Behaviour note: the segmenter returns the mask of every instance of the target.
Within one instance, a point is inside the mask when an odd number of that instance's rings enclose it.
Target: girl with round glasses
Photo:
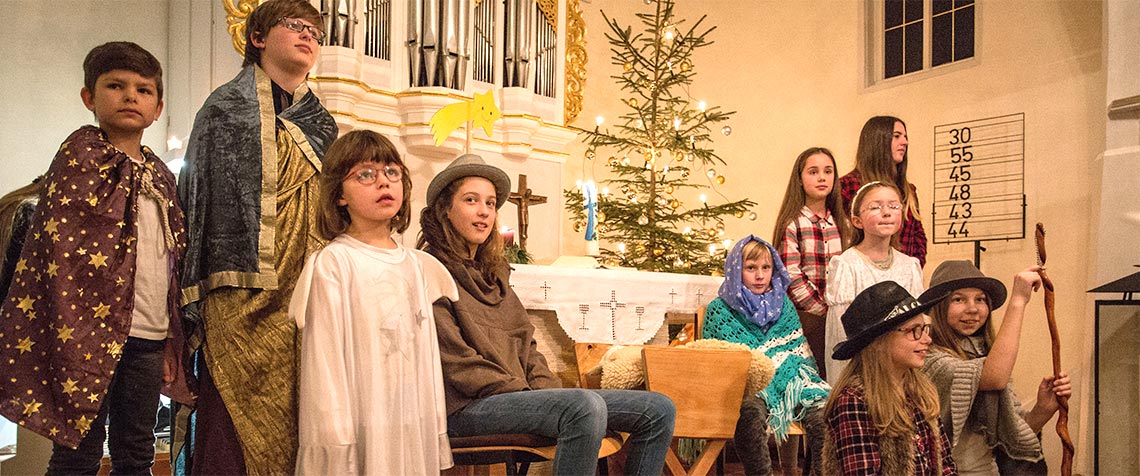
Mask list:
[[[995,331],[990,312],[1006,303],[1006,288],[999,280],[984,276],[970,261],[945,261],[933,272],[929,293],[949,296],[931,310],[933,344],[923,368],[937,386],[941,407],[941,419],[952,444],[954,457],[962,475],[1027,474],[1046,474],[1040,441],[1037,434],[1059,409],[1057,397],[1071,395],[1071,383],[1066,373],[1044,377],[1038,387],[1036,404],[1026,413],[1012,389],[1010,378],[1017,356],[1025,309],[1033,293],[1041,284],[1037,266],[1031,267],[1017,274],[1001,326]]]
[[[899,251],[892,246],[903,222],[899,190],[888,182],[871,182],[862,186],[855,194],[851,203],[853,234],[850,247],[839,255],[832,258],[827,267],[827,285],[824,298],[828,307],[825,325],[825,349],[829,350],[847,337],[840,319],[857,294],[874,284],[887,281],[896,282],[913,295],[920,294],[924,290],[921,267],[918,260]],[[833,385],[846,364],[827,355],[825,360],[827,381]]]

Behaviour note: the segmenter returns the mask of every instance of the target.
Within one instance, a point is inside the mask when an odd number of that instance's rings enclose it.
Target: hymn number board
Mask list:
[[[1024,238],[1024,113],[944,125],[935,126],[933,243],[947,243]]]

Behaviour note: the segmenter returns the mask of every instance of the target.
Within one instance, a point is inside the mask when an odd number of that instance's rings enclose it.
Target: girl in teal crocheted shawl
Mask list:
[[[723,282],[716,298],[708,305],[702,330],[703,337],[735,342],[762,349],[776,366],[775,375],[768,387],[757,395],[744,398],[734,440],[746,474],[771,474],[771,461],[768,453],[767,438],[770,431],[780,441],[786,440],[790,423],[799,421],[804,428],[813,475],[819,475],[819,460],[825,428],[822,412],[831,388],[819,376],[816,363],[804,337],[796,309],[786,293],[790,279],[778,254],[770,244],[750,234],[738,242],[727,257]]]

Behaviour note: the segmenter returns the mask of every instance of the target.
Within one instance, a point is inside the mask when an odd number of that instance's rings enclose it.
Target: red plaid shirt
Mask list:
[[[899,235],[899,241],[900,251],[919,260],[920,266],[924,266],[926,261],[926,255],[927,239],[923,225],[909,210]],[[851,216],[851,203],[855,194],[863,184],[858,171],[854,170],[840,178],[839,182],[841,194],[844,202],[844,212]],[[917,194],[916,187],[912,184],[908,184],[913,192],[917,203]],[[916,210],[919,204],[916,203]]]
[[[824,299],[826,281],[826,268],[831,257],[840,254],[842,250],[840,233],[829,211],[825,211],[822,217],[817,215],[806,206],[786,229],[783,239],[775,244],[791,280],[788,293],[798,310],[820,316],[827,315],[827,306]]]
[[[867,407],[862,387],[846,387],[832,397],[838,401],[827,417],[830,435],[835,443],[843,476],[883,474],[882,464],[878,441],[878,432]],[[916,431],[913,440],[915,444],[914,460],[915,476],[940,476],[936,472],[937,466],[933,460],[935,456],[935,445],[941,445],[942,463],[941,476],[956,476],[958,472],[952,457],[950,445],[944,431],[941,435],[940,441],[936,441],[934,433],[921,412],[916,406],[912,406]]]

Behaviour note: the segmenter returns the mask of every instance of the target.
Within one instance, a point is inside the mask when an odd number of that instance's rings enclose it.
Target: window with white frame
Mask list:
[[[973,57],[975,53],[975,32],[976,0],[867,0],[869,34],[868,61],[869,84],[934,68]]]

